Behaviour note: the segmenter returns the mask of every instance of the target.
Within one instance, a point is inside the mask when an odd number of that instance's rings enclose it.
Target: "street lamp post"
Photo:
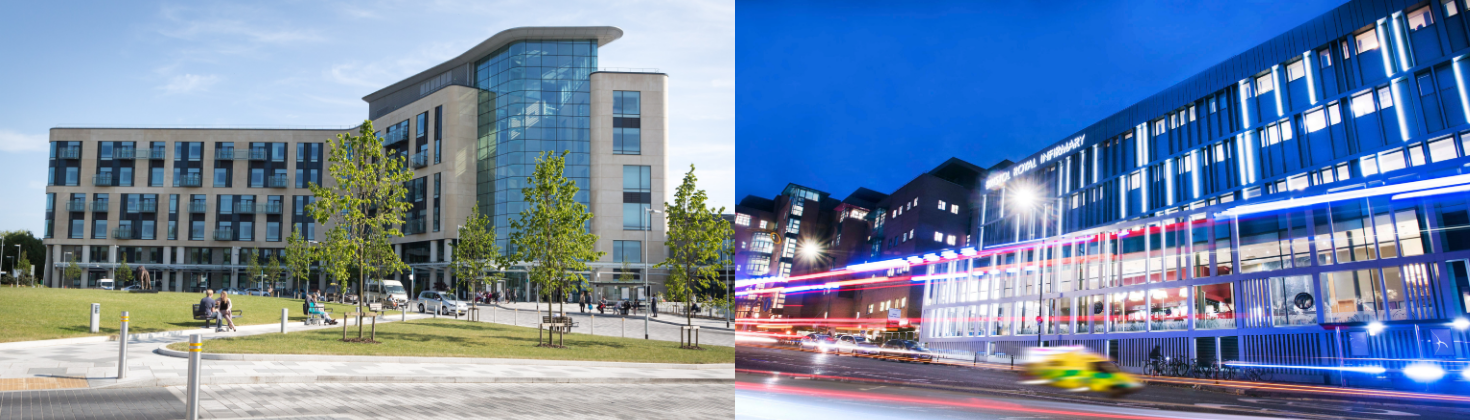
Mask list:
[[[647,225],[645,227],[645,240],[642,247],[644,265],[645,269],[642,275],[644,282],[644,291],[645,295],[651,296],[649,288],[648,278],[651,270],[647,256],[649,245],[649,233],[652,229],[652,225],[653,214],[663,212],[650,208],[648,208],[649,216]],[[649,339],[649,317],[650,310],[645,310],[644,319],[645,317],[645,339]],[[651,305],[653,300],[648,299]]]

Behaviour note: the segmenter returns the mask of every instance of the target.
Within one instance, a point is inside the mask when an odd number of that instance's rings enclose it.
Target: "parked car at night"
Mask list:
[[[908,340],[893,339],[884,343],[880,350],[880,356],[892,360],[923,362],[925,364],[934,362],[934,353],[916,341]]]
[[[829,335],[823,334],[812,333],[801,339],[800,344],[801,350],[824,352],[835,350],[837,344],[835,339]]]
[[[871,344],[866,337],[858,335],[839,335],[836,339],[836,353],[839,354],[857,355],[857,351],[863,344]],[[878,347],[874,345],[870,347]]]

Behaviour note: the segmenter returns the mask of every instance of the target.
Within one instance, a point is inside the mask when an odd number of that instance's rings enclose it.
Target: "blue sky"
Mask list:
[[[656,68],[670,75],[670,190],[692,162],[714,205],[732,207],[734,192],[735,21],[733,1],[592,1],[578,2],[439,0],[435,1],[121,2],[17,2],[6,7],[6,23],[0,26],[0,113],[0,220],[0,230],[29,229],[39,235],[43,225],[47,130],[60,125],[349,126],[367,117],[365,95],[453,57],[502,30],[520,26],[568,26],[609,25],[623,28],[625,37],[603,47],[600,67]]]
[[[861,186],[888,193],[953,156],[987,167],[1005,159],[1019,159],[1205,69],[1345,3],[1341,0],[1297,0],[1289,2],[1239,0],[1210,2],[1180,1],[917,2],[790,3],[740,1],[737,6],[737,69],[737,195],[775,196],[790,182],[829,192],[840,200]]]

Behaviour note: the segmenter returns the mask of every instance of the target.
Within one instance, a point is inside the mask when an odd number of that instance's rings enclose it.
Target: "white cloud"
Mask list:
[[[369,62],[353,61],[334,64],[324,72],[328,80],[344,85],[370,88],[374,90],[382,88],[449,60],[469,49],[474,44],[484,40],[469,36],[462,42],[442,42],[430,43],[409,53],[402,54],[393,59]]]
[[[192,41],[217,38],[233,38],[255,43],[270,44],[284,44],[324,40],[315,30],[304,30],[292,28],[279,24],[272,25],[268,22],[280,22],[271,16],[269,11],[238,7],[223,7],[195,10],[172,7],[164,7],[161,11],[163,16],[170,24],[158,29],[158,33],[169,37]],[[210,15],[222,15],[228,17],[219,17]]]
[[[221,78],[216,75],[204,75],[185,74],[172,77],[168,83],[160,87],[164,92],[172,94],[183,94],[206,90],[211,86],[217,83]]]
[[[9,152],[29,152],[46,151],[48,146],[48,140],[46,135],[25,134],[7,130],[0,130],[0,151]]]

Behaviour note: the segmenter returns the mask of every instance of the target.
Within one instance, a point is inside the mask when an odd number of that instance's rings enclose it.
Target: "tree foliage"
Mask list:
[[[544,151],[538,158],[532,175],[522,192],[526,206],[517,219],[510,220],[511,261],[526,264],[529,281],[541,287],[541,295],[546,296],[550,313],[553,293],[572,290],[576,287],[585,285],[587,280],[583,273],[590,271],[587,262],[597,260],[605,253],[594,250],[598,236],[589,232],[587,227],[593,216],[586,206],[574,200],[578,189],[572,180],[564,176],[567,151],[557,155]]]
[[[63,274],[63,278],[62,287],[67,287],[67,281],[74,279],[80,280],[80,276],[82,275],[82,270],[77,261],[77,256],[72,254],[67,264],[62,270]]]
[[[330,226],[321,247],[316,248],[326,270],[340,282],[343,293],[351,284],[357,286],[357,295],[362,296],[362,284],[369,276],[399,272],[408,268],[393,250],[390,238],[403,236],[399,229],[410,206],[404,198],[408,195],[405,183],[413,179],[406,156],[386,154],[380,138],[374,133],[371,121],[364,121],[357,135],[339,134],[327,143],[329,185],[309,184],[315,199],[308,208],[313,218]],[[348,266],[357,266],[356,279],[348,273]],[[362,299],[358,299],[358,313],[362,312]],[[359,340],[363,334],[359,318]]]
[[[676,191],[674,203],[664,203],[668,226],[667,244],[669,251],[668,257],[656,266],[668,269],[669,273],[665,285],[670,297],[682,300],[687,308],[696,301],[696,290],[707,288],[718,282],[724,266],[730,263],[727,256],[732,252],[729,239],[733,236],[733,230],[728,221],[721,217],[725,208],[713,209],[706,207],[707,193],[696,188],[697,178],[692,164]],[[686,325],[692,325],[692,313],[686,312]]]
[[[122,252],[118,252],[119,256],[119,266],[114,271],[114,283],[119,289],[128,285],[134,278],[133,269],[127,264],[126,257]]]
[[[309,283],[310,269],[314,259],[313,252],[308,241],[303,239],[299,230],[293,229],[292,235],[287,239],[287,246],[284,251],[285,255],[285,274],[292,279],[297,289],[302,289],[305,283]]]
[[[508,265],[504,255],[496,243],[496,233],[489,217],[484,216],[476,205],[465,225],[458,227],[458,240],[450,267],[455,276],[471,284],[483,284],[488,287],[503,278],[497,270]]]

